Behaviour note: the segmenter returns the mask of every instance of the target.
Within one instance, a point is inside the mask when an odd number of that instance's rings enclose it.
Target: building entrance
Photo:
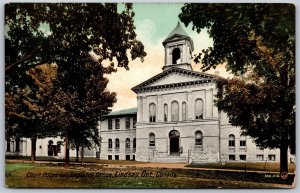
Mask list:
[[[180,152],[179,143],[180,133],[176,130],[172,130],[169,134],[170,148],[170,155],[178,155],[178,157]]]

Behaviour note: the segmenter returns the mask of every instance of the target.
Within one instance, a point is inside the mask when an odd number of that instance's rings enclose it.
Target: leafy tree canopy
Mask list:
[[[289,146],[294,154],[295,144],[295,7],[291,4],[185,4],[179,17],[187,25],[192,22],[193,28],[199,32],[206,27],[210,36],[214,41],[213,47],[204,50],[194,57],[194,61],[203,63],[201,69],[206,70],[215,67],[220,64],[225,63],[228,70],[237,76],[232,79],[218,79],[217,84],[218,91],[217,98],[217,105],[219,109],[225,111],[232,119],[232,124],[241,127],[244,134],[249,135],[253,138],[256,144],[264,148],[280,148],[281,152],[281,171],[287,171],[287,147]]]

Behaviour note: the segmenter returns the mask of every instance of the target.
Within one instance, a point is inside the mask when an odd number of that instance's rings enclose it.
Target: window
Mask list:
[[[241,155],[239,156],[240,160],[245,161],[246,161],[246,155]]]
[[[61,145],[64,143],[62,141],[58,141],[57,144],[57,153],[61,153]]]
[[[229,115],[228,118],[228,123],[232,123],[233,116],[231,115]]]
[[[130,160],[130,155],[126,155],[126,160]]]
[[[126,138],[126,143],[125,141],[126,145],[125,143],[126,146],[124,147],[129,148],[130,148],[130,139],[128,138]]]
[[[109,119],[108,122],[108,129],[111,130],[112,130],[112,119]]]
[[[112,149],[112,139],[108,139],[108,148],[111,149]]]
[[[16,152],[20,152],[20,139],[18,138],[15,139],[16,145],[16,149],[15,150]]]
[[[108,160],[112,160],[112,155],[108,155]]]
[[[119,160],[119,155],[115,155],[115,160]]]
[[[119,149],[120,147],[120,142],[118,138],[116,138],[115,141],[115,149]]]
[[[120,129],[120,119],[115,119],[115,129]]]
[[[246,147],[246,136],[242,135],[240,138],[240,147]]]
[[[130,118],[126,118],[125,123],[126,121],[126,129],[130,129]]]
[[[202,138],[203,136],[201,131],[196,131],[195,134],[195,145],[202,145]]]
[[[167,122],[168,120],[168,105],[166,104],[164,104],[164,121]]]
[[[203,101],[201,99],[197,99],[195,103],[195,119],[203,119]]]
[[[150,103],[149,110],[149,121],[152,122],[156,122],[156,105],[152,103],[151,105]]]
[[[135,156],[134,154],[132,159],[135,160]]]
[[[186,104],[184,101],[182,104],[182,120],[185,121],[186,119]]]
[[[133,148],[136,148],[136,138],[133,138]]]
[[[7,150],[5,151],[10,152],[11,151],[10,148],[10,142],[11,144],[10,139],[7,139]]]
[[[257,160],[260,161],[264,161],[264,155],[256,155]]]
[[[235,155],[229,155],[229,160],[231,161],[235,161]]]
[[[172,55],[172,64],[179,64],[181,62],[180,59],[180,53],[181,55],[180,51],[181,52],[179,48],[175,48],[174,50],[173,48]]]
[[[235,137],[232,133],[230,136],[229,134],[229,147],[235,147]]]
[[[149,136],[149,146],[155,146],[155,137],[154,133],[150,133]]]
[[[268,160],[271,161],[275,161],[275,155],[268,155]]]
[[[174,101],[171,103],[171,121],[179,121],[179,106],[178,102]]]
[[[136,128],[136,123],[137,121],[135,116],[133,119],[133,128]]]

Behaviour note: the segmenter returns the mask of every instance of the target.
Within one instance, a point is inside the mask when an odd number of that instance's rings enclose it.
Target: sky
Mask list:
[[[129,65],[130,70],[128,71],[119,67],[117,72],[107,76],[109,78],[108,89],[112,92],[117,92],[117,103],[115,103],[112,109],[112,111],[136,107],[137,103],[136,94],[130,89],[133,87],[156,75],[157,74],[162,72],[162,68],[164,64],[164,48],[162,44],[163,41],[176,26],[179,20],[178,16],[181,11],[182,4],[177,3],[172,4],[157,3],[145,4],[134,4],[133,9],[135,13],[134,21],[136,28],[137,38],[144,44],[147,55],[143,63],[138,59],[130,62]],[[209,36],[206,30],[202,30],[200,34],[192,30],[192,26],[190,24],[186,29],[183,23],[181,25],[187,33],[193,40],[195,49],[193,54],[199,53],[203,49],[213,46],[213,40]],[[224,67],[225,66],[220,66],[217,70],[221,76],[225,77],[229,76]],[[200,65],[192,63],[193,69],[196,71],[200,71]],[[215,74],[215,70],[206,71],[206,73]]]

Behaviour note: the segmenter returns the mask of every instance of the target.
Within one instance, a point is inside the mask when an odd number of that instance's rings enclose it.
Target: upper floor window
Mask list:
[[[126,129],[130,129],[130,118],[126,118],[125,123],[126,121]]]
[[[111,149],[112,149],[112,139],[108,139],[108,148]]]
[[[127,137],[125,143],[126,147],[125,145],[126,148],[130,148],[130,139],[128,138]]]
[[[115,141],[115,149],[119,149],[120,147],[120,142],[118,138],[116,138]]]
[[[182,120],[185,121],[186,119],[186,102],[183,102],[182,105]]]
[[[164,104],[164,121],[167,122],[168,120],[168,105],[166,104]]]
[[[136,124],[137,120],[135,116],[133,119],[133,128],[136,128]]]
[[[155,134],[154,133],[150,133],[149,136],[149,146],[155,146]]]
[[[115,119],[115,129],[120,129],[120,119]]]
[[[173,101],[171,104],[171,121],[179,121],[179,105],[177,101]]]
[[[195,145],[202,145],[202,140],[203,136],[201,131],[196,131],[195,134]]]
[[[246,147],[246,136],[242,135],[240,137],[240,147]]]
[[[233,116],[231,115],[229,115],[228,118],[228,123],[232,123]]]
[[[197,99],[195,103],[195,119],[203,119],[203,101],[201,99]]]
[[[108,119],[108,129],[111,130],[112,128],[112,119]]]
[[[172,55],[172,64],[179,64],[180,62],[180,58],[181,52],[179,48],[175,48],[174,50],[173,48]]]
[[[152,122],[156,122],[156,105],[152,103],[151,103],[149,107],[149,121]]]
[[[229,137],[229,147],[235,147],[235,136],[232,134],[230,134]]]

